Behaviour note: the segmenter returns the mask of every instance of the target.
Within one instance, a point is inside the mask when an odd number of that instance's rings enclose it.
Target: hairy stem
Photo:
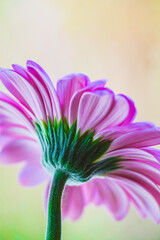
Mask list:
[[[68,176],[66,173],[59,170],[56,170],[51,186],[50,190],[48,206],[48,220],[47,225],[46,240],[61,240],[61,201],[64,187],[66,182],[68,178]]]

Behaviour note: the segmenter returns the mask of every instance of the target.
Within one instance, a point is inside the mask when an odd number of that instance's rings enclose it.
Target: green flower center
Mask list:
[[[107,172],[120,168],[120,157],[112,157],[98,161],[98,160],[107,150],[111,144],[111,140],[106,140],[102,138],[94,139],[95,132],[89,129],[81,135],[80,130],[81,129],[77,129],[77,125],[76,121],[69,127],[67,120],[60,120],[59,122],[55,119],[53,125],[50,120],[49,118],[47,125],[43,120],[39,123],[35,123],[36,129],[42,148],[42,163],[45,168],[52,174],[58,169],[68,174],[70,180],[75,182],[84,182],[89,180],[94,176],[101,175]]]

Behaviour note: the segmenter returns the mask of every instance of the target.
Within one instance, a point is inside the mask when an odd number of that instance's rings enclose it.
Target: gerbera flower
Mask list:
[[[91,202],[97,205],[104,205],[117,220],[123,219],[129,211],[130,202],[135,206],[142,217],[151,217],[156,223],[160,222],[160,166],[159,162],[160,156],[160,150],[151,147],[160,144],[160,129],[151,123],[145,122],[133,123],[136,111],[133,101],[125,95],[120,94],[116,95],[109,89],[105,87],[106,81],[102,80],[91,82],[87,76],[82,74],[72,74],[64,77],[57,82],[57,89],[55,89],[48,75],[38,64],[28,60],[26,69],[18,65],[13,65],[13,69],[0,69],[0,79],[13,96],[0,92],[0,163],[8,164],[24,162],[24,166],[19,176],[20,183],[25,186],[33,186],[45,181],[49,183],[46,193],[46,203],[50,188],[50,198],[48,208],[48,227],[46,239],[60,239],[60,208],[62,192],[65,184],[62,205],[62,218],[68,217],[73,220],[79,219],[85,206]]]

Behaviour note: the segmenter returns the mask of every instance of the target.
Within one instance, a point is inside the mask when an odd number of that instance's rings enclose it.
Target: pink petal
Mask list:
[[[54,87],[50,78],[43,68],[38,64],[35,62],[31,60],[27,60],[27,69],[32,73],[34,73],[32,74],[38,77],[36,78],[41,78],[41,80],[44,84],[45,85],[47,86],[48,82],[54,89]]]
[[[85,132],[88,129],[96,129],[96,126],[100,124],[102,120],[106,117],[112,106],[114,100],[114,96],[113,92],[112,92],[107,89],[102,89],[100,90],[96,90],[92,92],[87,92],[82,95],[79,105],[78,114],[78,120],[77,124],[78,128],[81,128],[81,133]]]
[[[154,128],[150,129],[147,129],[145,130],[128,133],[121,136],[113,141],[108,151],[111,151],[122,148],[141,148],[156,145],[160,144],[160,129],[158,128]]]
[[[0,134],[0,153],[6,144],[7,145],[11,140],[10,136]],[[1,130],[0,132],[1,134]]]
[[[155,127],[152,123],[148,122],[135,122],[137,123],[132,123],[125,125],[110,127],[102,130],[95,135],[95,137],[96,139],[102,137],[109,140],[113,140],[127,133],[135,132],[148,129],[153,129]]]
[[[122,158],[122,162],[124,160],[138,160],[142,162],[145,162],[158,163],[157,159],[151,154],[141,149],[131,148],[125,148],[123,149],[116,150],[114,151],[108,152],[102,156],[103,157],[99,160],[101,160],[112,157],[116,156],[120,156]]]
[[[128,170],[139,173],[143,175],[149,179],[153,182],[158,185],[160,185],[160,166],[159,164],[159,168],[154,167],[156,166],[150,165],[146,162],[147,163],[143,162],[131,161],[126,161],[124,162],[123,163],[123,167],[127,170]]]
[[[45,213],[47,213],[48,205],[49,194],[51,182],[51,178],[49,182],[47,185],[45,190],[44,201],[44,207]]]
[[[111,180],[106,178],[107,179],[97,179],[96,178],[95,183],[97,190],[97,195],[99,195],[99,201],[98,199],[99,204],[105,204],[105,205],[110,212],[112,213],[116,220],[120,220],[124,218],[128,212],[129,208],[129,201],[127,196],[125,192],[121,187],[120,185]],[[95,202],[97,205],[97,198],[95,195]],[[101,202],[100,200],[101,198]]]
[[[145,172],[144,175],[141,171],[140,174],[137,170],[137,172],[123,168],[124,169],[119,169],[114,172],[108,175],[112,176],[121,177],[126,179],[127,181],[128,179],[134,181],[136,183],[137,183],[142,186],[155,197],[156,201],[160,204],[160,190],[156,184],[151,179],[146,176],[145,177]],[[150,168],[148,165],[148,172]],[[158,181],[160,180],[159,178]]]
[[[136,109],[133,101],[129,97],[122,94],[119,94],[119,96],[121,96],[125,98],[129,105],[129,109],[128,114],[127,116],[121,124],[122,125],[126,125],[132,122],[136,116]]]
[[[159,206],[160,202],[159,195],[160,197],[160,190],[151,180],[144,176],[138,173],[135,173],[131,171],[127,170],[117,170],[115,174],[111,174],[115,179],[121,183],[128,193],[130,197],[130,198],[133,202],[141,215],[144,217],[148,216],[152,218],[156,223],[160,222],[160,210]]]
[[[54,119],[53,114],[51,102],[48,92],[46,89],[46,87],[33,75],[27,70],[24,68],[18,65],[13,65],[14,71],[17,73],[22,77],[34,87],[41,97],[41,99],[43,103],[45,109],[46,115],[50,117],[50,119]]]
[[[21,76],[15,72],[10,70],[4,69],[3,68],[0,72],[0,78],[5,86],[24,106],[26,108],[38,119],[41,119],[46,120],[46,113],[44,104],[41,96],[39,92],[34,86]]]
[[[98,129],[100,131],[104,129],[112,127],[121,125],[126,124],[131,122],[135,116],[136,111],[134,105],[134,104],[130,99],[123,95],[119,95],[121,94],[117,95],[116,95],[115,99],[115,103],[112,107],[109,114],[104,119],[101,123]]]
[[[150,204],[154,204],[153,205],[154,208],[155,201],[149,193],[140,186],[139,185],[134,183],[135,182],[128,182],[126,183],[120,183],[123,184],[123,187],[127,192],[131,202],[132,202],[138,211],[141,216],[141,217],[146,218],[148,215],[148,205],[150,210]],[[156,202],[156,206],[157,208],[157,204]],[[153,209],[152,211],[154,211]]]
[[[28,130],[28,129],[21,125],[15,124],[8,122],[4,122],[0,124],[2,125],[0,128],[0,134],[2,134],[4,136],[10,136],[10,138],[15,137],[23,137],[27,139],[30,139],[39,141],[38,140],[38,136],[37,139],[36,139],[36,135],[34,134],[35,136],[32,135]],[[31,137],[32,136],[34,137]]]
[[[4,93],[0,92],[0,105],[1,113],[0,111],[1,116],[1,120],[3,121],[2,119],[3,117],[5,121],[3,122],[7,122],[7,120],[12,123],[17,124],[19,124],[23,126],[28,127],[28,130],[33,132],[34,126],[33,122],[32,121],[31,116],[22,108],[20,104],[19,104],[14,100]]]
[[[42,183],[43,182],[49,180],[50,178],[49,174],[45,171],[44,167],[39,163],[41,162],[37,162],[33,161],[35,162],[28,162],[23,168],[20,173],[19,178],[20,183],[24,186],[29,186],[27,187],[35,186]]]
[[[98,94],[99,95],[103,94],[105,90],[109,92],[110,91],[111,93],[111,90],[104,88],[104,86],[106,82],[105,80],[99,80],[101,81],[96,81],[89,84],[85,87],[81,89],[76,92],[75,92],[70,101],[69,112],[69,125],[72,125],[75,120],[77,120],[78,110],[81,98],[82,97],[84,93],[89,92],[94,92],[96,90]],[[104,89],[102,91],[98,91],[99,88],[100,90],[100,88]]]
[[[72,74],[64,77],[57,82],[57,91],[60,101],[62,108],[63,116],[65,116],[68,120],[69,114],[69,107],[71,99],[75,92],[86,87],[89,82],[89,78],[85,75],[81,74]]]
[[[6,144],[3,145],[1,150],[0,153],[0,163],[6,164],[10,164],[19,162],[24,161],[28,161],[30,162],[35,161],[40,162],[41,156],[41,149],[40,145],[36,142],[27,139],[19,138],[20,139],[15,138],[12,139],[7,141]]]
[[[34,82],[36,87],[37,86],[42,94],[43,100],[45,103],[46,108],[48,108],[48,116],[51,116],[51,119],[57,118],[57,120],[60,120],[61,116],[61,114],[60,103],[55,89],[52,82],[47,74],[41,67],[41,66],[36,63],[32,61],[27,61],[27,70],[23,71],[23,68],[19,66],[17,70],[17,64],[16,67],[16,71],[18,71],[20,75],[24,76],[23,75],[23,72],[28,73],[26,74],[30,77],[29,78],[28,80],[32,80],[33,84]],[[15,66],[14,64],[14,68],[15,70]]]
[[[93,201],[95,198],[96,191],[95,180],[93,179],[89,181],[84,184],[81,185],[82,193],[83,191],[84,204],[86,205]]]
[[[81,186],[66,186],[64,191],[62,204],[62,208],[63,218],[65,218],[67,217],[73,220],[77,220],[82,214],[84,208],[84,204],[83,193],[81,189]]]
[[[160,161],[160,150],[155,148],[145,148],[142,150],[144,150],[149,153],[153,155],[158,161],[159,163]]]
[[[84,200],[84,195],[82,190],[82,186],[70,186],[66,185],[63,193],[62,202],[62,219],[69,218],[72,220],[76,220],[81,216],[85,205]],[[50,182],[46,189],[45,200],[45,209],[47,209],[49,195],[50,187]]]

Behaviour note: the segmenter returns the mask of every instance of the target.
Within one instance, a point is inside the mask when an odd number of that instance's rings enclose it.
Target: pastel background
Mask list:
[[[118,93],[123,93],[128,95],[134,100],[138,110],[137,120],[143,120],[152,121],[160,126],[160,11],[160,0],[0,0],[0,67],[9,67],[13,63],[18,63],[24,66],[27,59],[31,59],[36,61],[43,66],[50,76],[55,84],[57,79],[68,73],[75,72],[81,72],[90,76],[91,80],[105,78],[109,79],[108,86]],[[43,201],[45,188],[45,184],[35,188],[22,188],[19,184],[17,178],[21,165],[15,165],[13,166],[0,166],[0,240],[43,240],[45,231],[45,216],[43,206]],[[126,219],[120,222],[115,222],[106,209],[101,207],[97,208],[91,205],[85,211],[81,219],[76,222],[64,221],[63,228],[63,240],[158,240],[160,237],[160,225],[156,225],[150,220],[144,220],[140,218],[133,207]],[[4,89],[0,83],[0,90]]]

